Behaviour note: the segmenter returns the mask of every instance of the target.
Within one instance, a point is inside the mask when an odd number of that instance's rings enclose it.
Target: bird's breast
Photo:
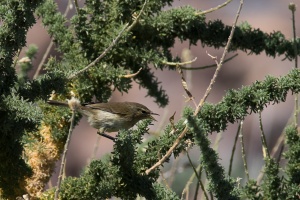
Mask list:
[[[91,125],[92,126],[97,129],[102,129],[103,131],[110,132],[115,132],[120,130],[121,129],[128,129],[132,127],[135,124],[130,116],[125,116],[108,112],[100,110],[97,110],[95,114],[93,115],[88,116],[88,120]]]

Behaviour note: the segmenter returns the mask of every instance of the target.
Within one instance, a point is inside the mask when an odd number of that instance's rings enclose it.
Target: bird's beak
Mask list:
[[[159,117],[159,114],[153,113],[149,113],[152,114],[148,117],[151,119],[155,121],[158,121],[151,115],[158,115]]]

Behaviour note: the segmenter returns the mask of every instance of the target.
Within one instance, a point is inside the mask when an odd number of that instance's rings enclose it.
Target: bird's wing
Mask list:
[[[110,102],[108,107],[107,104],[108,103],[99,103],[89,104],[85,105],[85,107],[89,107],[90,108],[104,111],[109,112],[115,114],[124,114],[124,108],[125,109],[127,109],[127,107],[123,108],[122,110],[123,112],[120,112],[119,109],[117,109],[120,105],[120,103],[118,102],[111,102]],[[126,111],[125,113],[127,113]]]

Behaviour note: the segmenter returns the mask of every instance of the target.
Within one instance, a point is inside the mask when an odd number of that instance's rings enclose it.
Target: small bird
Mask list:
[[[79,100],[73,98],[67,102],[63,102],[52,100],[50,100],[47,102],[51,105],[70,107],[71,109],[75,109],[79,112],[87,117],[90,125],[95,128],[99,130],[99,134],[104,136],[110,139],[114,138],[105,134],[104,132],[114,132],[118,131],[122,129],[128,129],[132,127],[139,121],[145,119],[151,119],[156,121],[152,115],[159,115],[152,112],[145,106],[141,104],[134,102],[117,102],[99,103],[81,104]]]

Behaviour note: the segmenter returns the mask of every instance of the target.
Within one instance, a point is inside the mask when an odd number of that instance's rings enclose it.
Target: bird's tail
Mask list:
[[[57,101],[53,100],[48,100],[47,103],[51,105],[60,106],[69,107],[68,103],[64,102]]]

